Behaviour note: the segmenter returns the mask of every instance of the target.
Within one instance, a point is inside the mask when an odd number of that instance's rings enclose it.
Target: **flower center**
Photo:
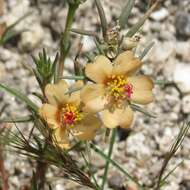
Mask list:
[[[133,88],[132,84],[128,83],[127,78],[122,75],[110,75],[112,76],[108,77],[105,83],[107,87],[109,95],[112,97],[116,100],[121,99],[131,98],[131,96],[133,92]]]
[[[67,105],[63,107],[61,111],[61,121],[64,125],[68,125],[72,127],[77,122],[81,121],[82,117],[82,114],[81,114],[76,106],[69,104],[65,104]]]

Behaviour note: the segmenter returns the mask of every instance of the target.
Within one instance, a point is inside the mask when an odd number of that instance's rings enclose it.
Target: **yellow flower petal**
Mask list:
[[[128,77],[127,79],[130,84],[132,84],[132,85],[135,91],[136,90],[152,90],[154,86],[152,79],[150,77],[143,75],[139,75],[141,76]]]
[[[100,84],[89,84],[84,87],[81,92],[81,99],[84,104],[85,105],[83,110],[89,112],[95,112],[93,113],[100,111],[104,109],[106,104],[107,104],[107,98],[106,100],[104,93],[105,95],[104,86]]]
[[[121,64],[124,62],[129,62],[135,58],[134,55],[135,54],[131,51],[126,51],[118,55],[116,59],[114,60],[114,64],[117,64],[115,65],[119,64],[118,65]]]
[[[68,98],[68,96],[64,95],[68,90],[68,86],[66,82],[64,80],[60,80],[57,84],[48,84],[45,88],[45,94],[50,104],[54,105],[58,105],[66,102]]]
[[[134,57],[133,53],[131,51],[128,51],[124,52],[119,55],[118,56],[114,62],[113,74],[120,75],[128,75],[128,76],[133,74],[141,67],[142,63],[138,58]]]
[[[101,127],[101,123],[99,119],[96,116],[92,115],[87,115],[81,122],[81,123],[72,129],[72,134],[80,140],[91,140],[95,137],[96,133],[97,130]]]
[[[81,90],[77,90],[79,91],[76,91],[70,94],[72,95],[69,96],[68,103],[75,104],[73,105],[78,106],[80,103],[81,102],[80,95]],[[82,81],[78,81],[72,85],[69,89],[70,90],[78,89],[82,88],[84,84],[83,83]]]
[[[57,119],[58,109],[57,107],[49,104],[43,104],[41,108],[39,109],[39,113],[42,118],[47,122],[49,127],[53,129],[57,128],[58,126],[59,128],[59,123]]]
[[[55,145],[61,147],[59,148],[68,149],[70,148],[69,137],[68,133],[67,132],[64,128],[59,127],[59,128],[56,129],[53,134],[54,141]]]
[[[145,105],[151,103],[154,99],[154,97],[152,91],[148,90],[134,90],[132,94],[131,93],[131,98],[130,98],[134,103],[141,104]]]
[[[126,107],[125,109],[116,109],[112,112],[108,111],[110,110],[105,110],[101,112],[102,114],[102,120],[104,124],[107,128],[114,128],[119,126],[123,128],[127,128],[130,127],[131,124],[133,120],[133,112],[130,107]]]
[[[111,74],[112,70],[112,68],[113,68],[109,59],[104,56],[100,55],[101,56],[97,56],[97,58],[96,58],[94,63],[92,64],[87,64],[85,70],[85,72],[86,76],[95,82],[99,83],[103,83],[106,77]]]

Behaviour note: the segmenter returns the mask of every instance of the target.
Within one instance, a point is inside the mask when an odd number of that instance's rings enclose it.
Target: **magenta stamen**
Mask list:
[[[132,84],[128,84],[124,86],[124,91],[128,98],[131,98],[131,96],[133,92],[133,88]]]

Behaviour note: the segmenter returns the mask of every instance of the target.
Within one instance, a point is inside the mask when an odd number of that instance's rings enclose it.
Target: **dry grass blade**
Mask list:
[[[178,135],[169,152],[167,153],[165,158],[161,169],[158,176],[158,181],[157,181],[155,190],[160,190],[161,186],[163,183],[163,182],[162,178],[165,171],[167,167],[169,162],[171,159],[175,154],[181,145],[184,139],[187,134],[190,127],[190,122],[188,123],[182,125],[184,126],[182,126]]]
[[[26,140],[27,138],[26,139],[20,130],[18,134],[10,132],[7,134],[8,133],[3,133],[0,137],[0,139],[2,142],[10,147],[12,151],[16,152],[22,155],[28,156],[28,157],[37,161],[38,162],[43,162],[44,164],[53,165],[61,169],[62,169],[62,174],[61,172],[60,177],[65,177],[78,183],[84,186],[91,187],[89,188],[96,189],[94,184],[90,181],[89,177],[84,174],[78,166],[76,161],[65,151],[60,149],[51,143],[51,140],[45,143],[44,144],[45,140],[44,138],[40,138],[32,133],[29,141]]]

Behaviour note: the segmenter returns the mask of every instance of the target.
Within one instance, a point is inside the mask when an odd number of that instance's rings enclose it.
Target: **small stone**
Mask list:
[[[125,190],[138,190],[139,189],[135,183],[131,181],[127,182],[127,189]]]
[[[70,58],[66,58],[65,61],[64,66],[68,71],[72,71],[74,67],[74,61]]]
[[[190,65],[188,64],[183,63],[179,63],[177,64],[176,64],[173,74],[173,79],[174,81],[177,85],[183,94],[184,93],[189,93],[190,91]]]
[[[190,62],[190,58],[189,54],[190,50],[190,41],[185,42],[179,41],[176,43],[176,55],[182,59],[182,60],[186,62]]]
[[[13,59],[6,62],[6,68],[9,69],[13,69],[17,68],[18,65],[16,60]]]
[[[55,190],[64,190],[65,189],[63,185],[59,184],[58,183],[55,187]]]
[[[175,51],[174,46],[175,48],[175,46],[174,42],[170,41],[166,41],[168,42],[162,42],[164,43],[158,42],[157,41],[155,45],[152,49],[149,55],[149,57],[150,61],[155,62],[162,62],[166,61],[169,57],[174,55]]]
[[[23,49],[25,51],[30,51],[32,50],[39,45],[42,40],[43,40],[44,34],[43,28],[38,24],[34,24],[34,25],[30,27],[29,31],[23,32],[21,35],[21,44],[20,42],[21,49]]]
[[[190,14],[185,12],[179,12],[176,17],[176,22],[175,22],[177,37],[182,38],[189,38],[190,36]]]
[[[146,145],[146,142],[147,140],[145,135],[141,133],[136,133],[138,134],[131,135],[128,137],[127,142],[127,154],[134,155],[135,155],[136,159],[141,160],[141,161],[144,160],[148,159],[151,155],[152,154],[150,149],[148,145]]]
[[[161,128],[159,132],[155,137],[157,144],[158,142],[160,152],[165,154],[166,153],[168,152],[173,141],[176,137],[179,131],[179,128],[173,128],[167,127],[163,129]]]
[[[93,39],[91,38],[93,37],[85,36],[84,36],[82,40],[83,47],[83,51],[86,52],[90,51],[94,48],[95,48],[96,45],[95,44]]]
[[[4,48],[0,47],[0,60],[2,60],[4,62],[10,59],[11,59],[12,56],[10,51]]]
[[[190,181],[184,180],[183,180],[180,185],[181,185],[181,190],[189,190],[190,188]]]
[[[109,187],[115,190],[122,190],[123,188],[123,183],[124,183],[123,179],[119,173],[117,172],[112,172],[110,178],[109,176],[108,183]]]
[[[0,80],[5,76],[6,72],[4,64],[0,62]]]
[[[182,100],[182,109],[184,113],[190,113],[190,95],[186,95],[188,96],[184,96]]]
[[[169,13],[167,9],[165,8],[161,8],[161,9],[152,13],[150,17],[151,18],[156,21],[162,21],[168,17]]]

